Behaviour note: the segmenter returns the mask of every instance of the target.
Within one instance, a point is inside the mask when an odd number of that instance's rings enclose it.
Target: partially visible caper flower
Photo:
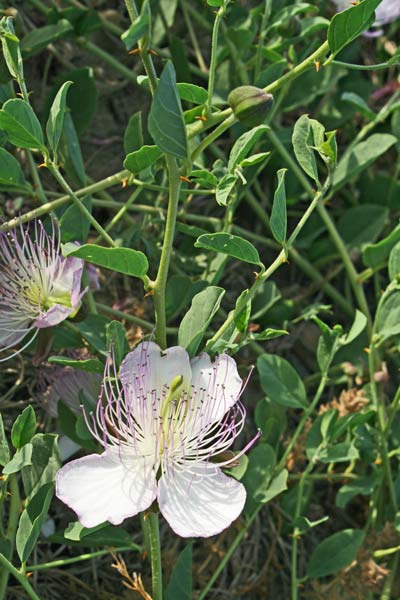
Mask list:
[[[274,101],[273,96],[262,89],[254,86],[247,85],[240,86],[231,91],[228,97],[228,102],[232,109],[236,118],[244,125],[250,127],[254,127],[263,123]]]

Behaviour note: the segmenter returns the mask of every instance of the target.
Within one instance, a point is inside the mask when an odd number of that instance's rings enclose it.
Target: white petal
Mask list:
[[[234,479],[223,474],[220,468],[213,464],[204,462],[193,463],[187,462],[182,465],[173,467],[163,474],[159,482],[158,495],[158,501],[161,512],[172,528],[177,534],[183,537],[208,537],[219,533],[230,525],[240,514],[244,506],[246,498],[246,492],[244,486]]]
[[[56,479],[56,496],[75,511],[81,524],[87,527],[92,527],[107,521],[115,525],[120,524],[125,518],[133,516],[149,507],[155,498],[156,494],[156,481],[153,466],[143,457],[130,455],[113,446],[100,455],[94,454],[68,463],[58,471]]]
[[[188,389],[190,385],[191,375],[190,361],[187,353],[185,349],[178,346],[162,351],[158,345],[153,342],[145,342],[138,345],[135,350],[127,355],[121,365],[120,372],[120,379],[124,385],[132,385],[138,396],[155,391],[159,398],[167,389],[175,378],[182,376],[183,380],[183,388]],[[140,395],[139,390],[144,390]]]
[[[202,402],[202,426],[219,421],[223,416],[239,399],[243,383],[238,373],[236,363],[233,358],[225,354],[218,355],[213,364],[208,355],[204,353],[199,356],[191,360],[192,375],[193,403]]]

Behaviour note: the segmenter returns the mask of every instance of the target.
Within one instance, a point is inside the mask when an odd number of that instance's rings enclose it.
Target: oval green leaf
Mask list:
[[[195,243],[195,247],[203,248],[231,256],[239,260],[253,264],[261,265],[261,261],[257,249],[249,242],[241,237],[226,233],[220,232],[222,233],[206,234],[200,236]]]
[[[85,260],[98,266],[104,267],[117,272],[136,277],[142,278],[146,275],[148,268],[148,261],[146,257],[142,252],[126,248],[107,248],[93,244],[86,244],[72,250],[68,249],[67,256],[74,256]]]

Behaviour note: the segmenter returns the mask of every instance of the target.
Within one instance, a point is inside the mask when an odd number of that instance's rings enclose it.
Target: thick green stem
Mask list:
[[[3,557],[5,561],[12,560],[14,551],[15,539],[21,508],[21,502],[17,477],[17,475],[9,475],[10,493],[10,505],[8,522],[7,526],[6,537],[10,544],[8,555],[8,558],[0,554],[0,557]],[[0,600],[4,600],[7,589],[9,574],[11,570],[7,568],[1,570],[0,577]],[[6,481],[4,481],[2,485],[6,485]]]
[[[150,543],[151,562],[152,572],[152,600],[162,600],[163,596],[162,577],[162,565],[160,545],[158,514],[151,512],[148,516],[145,522],[146,522],[148,528]]]
[[[257,47],[255,65],[254,78],[255,83],[260,74],[262,63],[262,57],[264,42],[266,34],[266,28],[269,17],[271,12],[272,4],[272,0],[265,0],[264,9],[259,32]]]
[[[371,342],[368,354],[368,360],[370,384],[372,399],[377,415],[380,458],[383,464],[384,471],[390,498],[394,513],[397,514],[398,506],[394,485],[394,481],[388,454],[388,449],[386,437],[386,420],[384,412],[384,405],[378,394],[377,384],[375,380],[375,375],[377,364],[376,350],[373,342]]]
[[[2,554],[0,554],[0,563],[7,572],[7,574],[12,574],[19,582],[25,590],[31,600],[40,600],[40,597],[36,593],[30,584],[25,574],[22,573],[14,567],[8,559]]]
[[[169,199],[163,244],[157,276],[153,286],[153,291],[156,319],[156,323],[155,338],[161,347],[165,348],[167,344],[166,330],[165,296],[168,273],[172,251],[175,229],[178,207],[180,187],[181,185],[179,171],[176,159],[170,155],[166,155],[166,160],[169,179]]]
[[[212,34],[211,47],[211,54],[209,71],[208,90],[208,97],[205,106],[204,111],[205,115],[209,114],[211,110],[212,99],[214,88],[215,76],[217,64],[218,42],[218,37],[221,20],[225,14],[228,5],[231,0],[224,0],[223,5],[218,9],[215,20]]]

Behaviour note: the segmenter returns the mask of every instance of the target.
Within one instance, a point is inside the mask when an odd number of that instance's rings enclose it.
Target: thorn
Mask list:
[[[203,122],[205,122],[207,120],[206,117],[202,116],[195,116],[195,119],[199,120]]]
[[[184,176],[180,176],[179,178],[180,180],[188,183],[192,183],[192,182],[188,177]]]
[[[121,184],[122,188],[126,188],[128,185],[128,178],[125,178],[121,180]]]
[[[24,575],[28,578],[31,577],[33,574],[33,572],[28,572]]]
[[[154,290],[151,290],[147,292],[144,296],[144,298],[149,297],[154,295]],[[146,518],[145,516],[144,518]]]
[[[128,54],[133,55],[139,54],[141,53],[141,49],[139,47],[135,49],[129,51]]]
[[[47,166],[45,162],[41,163],[38,165],[38,168],[46,168]]]
[[[315,68],[316,72],[319,72],[321,65],[320,61],[314,61]]]
[[[147,50],[148,54],[156,56],[159,56],[159,53],[154,50],[150,48]]]
[[[364,348],[364,353],[365,351],[368,355],[370,353],[370,349],[371,348],[368,347]]]

